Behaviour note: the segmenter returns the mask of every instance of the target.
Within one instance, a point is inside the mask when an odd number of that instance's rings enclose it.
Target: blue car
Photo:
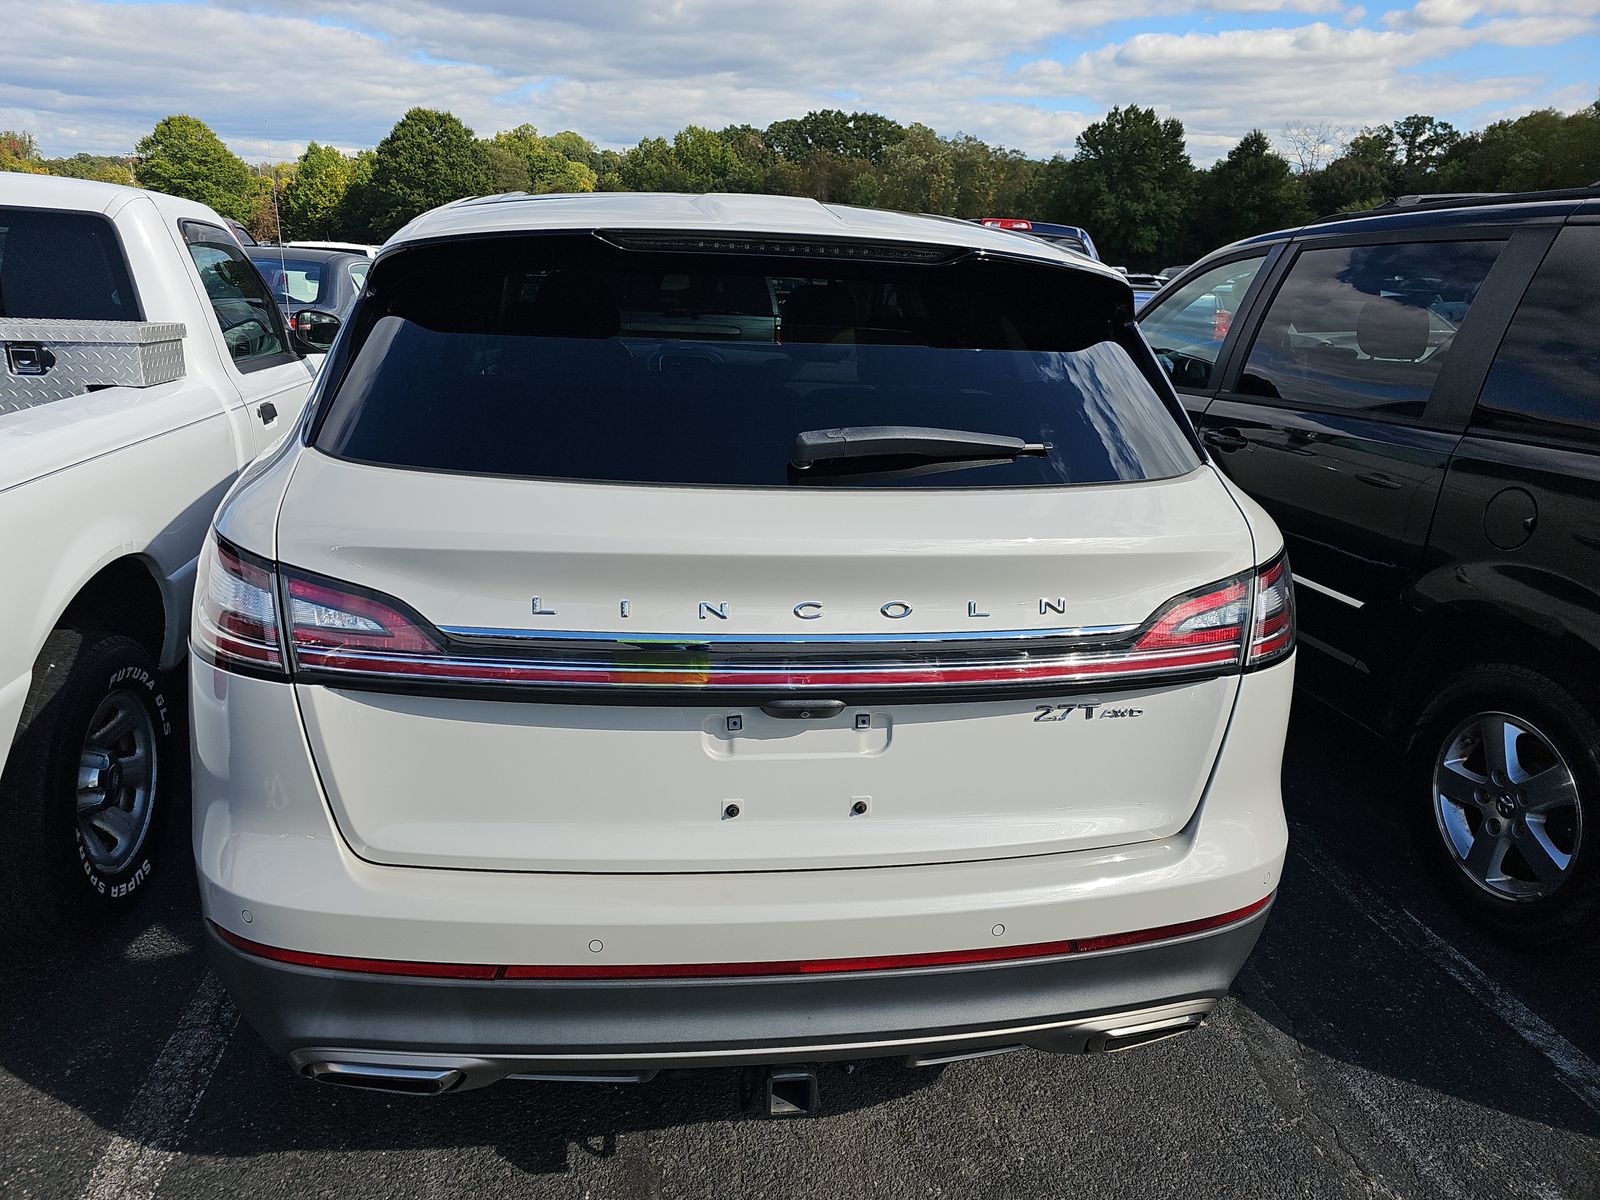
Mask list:
[[[1089,233],[1079,226],[1041,222],[1015,218],[986,217],[973,219],[975,223],[989,227],[1028,235],[1079,253],[1099,262],[1100,257]]]

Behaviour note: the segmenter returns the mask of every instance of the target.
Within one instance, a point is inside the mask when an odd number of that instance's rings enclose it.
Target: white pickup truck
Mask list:
[[[171,755],[179,709],[164,672],[184,658],[197,559],[214,509],[240,470],[296,423],[313,377],[263,284],[223,219],[204,205],[136,189],[68,179],[0,173],[0,557],[0,846],[0,940],[26,943],[128,903],[158,867],[158,829],[186,773]]]

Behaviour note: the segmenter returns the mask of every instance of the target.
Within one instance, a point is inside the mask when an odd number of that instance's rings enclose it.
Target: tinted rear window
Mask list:
[[[348,459],[407,468],[539,478],[711,486],[1056,486],[1173,477],[1199,465],[1187,435],[1151,383],[1157,368],[1142,344],[1118,324],[1126,295],[1114,282],[1060,268],[974,257],[936,264],[620,250],[590,236],[463,242],[409,250],[378,266],[357,320],[349,364],[316,435],[319,449]],[[865,425],[916,425],[1011,436],[1052,446],[1047,456],[955,464],[884,457],[798,475],[788,464],[794,438],[803,431]]]
[[[0,317],[136,321],[141,315],[123,254],[110,222],[100,215],[19,208],[0,208]]]
[[[1506,334],[1478,404],[1476,422],[1493,429],[1539,437],[1558,437],[1600,446],[1600,294],[1595,287],[1596,264],[1600,262],[1600,226],[1574,226],[1563,230],[1540,268]]]

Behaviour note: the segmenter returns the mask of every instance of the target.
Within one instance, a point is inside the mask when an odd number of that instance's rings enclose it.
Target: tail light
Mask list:
[[[1256,581],[1256,598],[1251,637],[1246,655],[1246,667],[1262,666],[1283,658],[1293,649],[1295,636],[1293,584],[1286,556],[1281,553],[1276,559],[1258,571]]]
[[[980,639],[928,634],[901,639],[838,641],[823,637],[773,643],[729,637],[695,639],[671,635],[551,634],[439,629],[401,602],[353,585],[268,564],[219,541],[208,548],[202,567],[204,584],[196,622],[196,648],[216,664],[253,674],[297,675],[306,681],[424,686],[644,689],[707,692],[1080,685],[1192,679],[1266,665],[1290,653],[1294,635],[1291,581],[1283,555],[1263,567],[1174,598],[1138,627],[1124,631],[1018,630]]]
[[[1213,340],[1219,342],[1225,340],[1231,327],[1231,321],[1232,315],[1231,311],[1218,307],[1214,314]]]
[[[250,674],[285,675],[285,661],[277,610],[276,575],[273,565],[215,539],[208,539],[199,561],[194,633],[197,651],[216,664]]]

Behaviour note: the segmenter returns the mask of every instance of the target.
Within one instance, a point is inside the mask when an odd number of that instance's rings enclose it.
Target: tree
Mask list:
[[[1496,122],[1479,132],[1464,137],[1451,148],[1437,174],[1442,190],[1479,191],[1537,190],[1587,184],[1600,179],[1600,103],[1567,115],[1549,109],[1533,112],[1515,119]]]
[[[39,174],[49,173],[43,163],[34,136],[24,131],[5,130],[0,132],[0,171]]]
[[[762,185],[762,175],[737,153],[731,144],[714,131],[693,125],[681,129],[670,143],[661,138],[647,138],[622,155],[616,170],[616,182],[624,190],[680,192],[729,191],[755,191]]]
[[[1329,122],[1319,122],[1292,126],[1283,126],[1278,139],[1286,148],[1284,156],[1296,172],[1303,175],[1317,172],[1342,153],[1351,136],[1350,127],[1337,125]]]
[[[287,236],[296,239],[337,240],[341,229],[341,209],[351,178],[351,162],[334,147],[311,141],[298,160],[292,177],[284,187],[279,198],[281,219]]]
[[[1450,124],[1425,115],[1414,114],[1394,123],[1392,131],[1401,170],[1399,179],[1400,189],[1407,192],[1424,190],[1427,177],[1440,166],[1448,153],[1460,139],[1460,134]]]
[[[1183,124],[1175,118],[1160,119],[1152,108],[1113,108],[1104,120],[1089,125],[1077,139],[1073,170],[1064,176],[1064,193],[1056,197],[1049,217],[1088,227],[1108,260],[1156,268],[1179,247],[1193,185],[1193,166],[1186,151]]]
[[[238,156],[234,155],[205,123],[192,116],[177,114],[162,119],[137,145],[138,163],[135,174],[140,186],[198,201],[229,217],[243,221],[251,215],[257,196],[250,169]]]
[[[1226,157],[1202,174],[1196,193],[1193,222],[1196,240],[1184,257],[1190,258],[1253,234],[1303,223],[1310,215],[1304,200],[1300,183],[1291,173],[1289,162],[1273,151],[1266,135],[1259,129],[1248,132]]]
[[[849,113],[831,109],[808,112],[803,118],[778,121],[769,126],[764,136],[769,147],[780,157],[795,162],[804,162],[815,154],[824,153],[863,159],[875,165],[880,164],[889,148],[907,136],[908,130],[895,121],[876,113]]]
[[[42,165],[49,174],[61,177],[77,178],[130,186],[135,179],[125,157],[80,153],[69,157],[42,160]]]
[[[588,154],[582,146],[593,147],[575,134],[556,135],[562,139],[559,149],[554,138],[542,138],[532,124],[523,124],[511,130],[498,133],[485,144],[496,191],[523,191],[533,193],[594,191],[597,181],[596,173],[587,162]],[[579,158],[570,157],[563,150],[580,154]]]
[[[955,162],[950,145],[941,139],[933,129],[921,124],[912,124],[897,143],[885,151],[872,203],[888,208],[913,212],[953,212],[956,205],[957,189]]]
[[[352,226],[344,231],[363,240],[383,241],[421,212],[463,197],[487,194],[492,189],[488,155],[468,127],[450,113],[420,108],[410,109],[379,144],[372,157],[370,177],[363,171],[351,180],[347,218]]]
[[[566,130],[547,137],[544,142],[551,150],[573,162],[582,164],[597,174],[600,169],[602,152],[598,150],[594,142],[571,130]]]

